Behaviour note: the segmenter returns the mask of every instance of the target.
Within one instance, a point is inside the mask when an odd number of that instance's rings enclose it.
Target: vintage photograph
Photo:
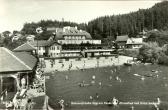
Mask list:
[[[168,0],[89,0],[0,0],[0,110],[168,110]]]

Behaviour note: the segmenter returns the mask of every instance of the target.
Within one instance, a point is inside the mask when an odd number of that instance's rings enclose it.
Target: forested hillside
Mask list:
[[[91,34],[93,38],[97,39],[101,39],[106,38],[110,35],[110,39],[115,39],[116,35],[130,34],[129,35],[129,36],[134,37],[140,32],[143,30],[150,30],[154,29],[163,30],[168,30],[168,1],[164,1],[164,2],[159,3],[148,9],[139,9],[139,11],[135,12],[131,12],[127,14],[117,15],[106,16],[100,17],[97,18],[92,20],[86,24],[79,24],[71,22],[46,20],[47,21],[43,20],[37,23],[25,23],[23,29],[22,28],[22,33],[27,34],[36,34],[35,29],[39,26],[43,27],[44,31],[43,36],[39,39],[48,39],[48,38],[51,33],[46,32],[46,27],[61,27],[69,25],[70,26],[78,26],[79,29],[82,29],[87,31]]]
[[[148,9],[139,9],[139,11],[121,15],[116,15],[100,17],[93,20],[88,23],[87,29],[91,34],[94,38],[107,38],[105,37],[110,36],[114,37],[117,35],[128,34],[132,37],[135,37],[137,33],[142,31],[143,30],[150,30],[154,29],[163,30],[168,30],[168,1],[164,1],[164,2],[159,3]]]

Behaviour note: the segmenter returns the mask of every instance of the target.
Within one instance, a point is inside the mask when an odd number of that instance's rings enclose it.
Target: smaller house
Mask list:
[[[25,43],[19,46],[12,51],[17,52],[27,52],[32,54],[36,54],[35,53],[36,48],[29,43],[27,43],[29,42]]]
[[[121,47],[121,49],[126,47],[127,39],[129,38],[128,35],[124,35],[120,36],[117,36],[116,41],[116,42],[119,47],[120,49]]]
[[[62,49],[61,45],[58,43],[54,41],[41,40],[37,40],[39,41],[28,42],[19,46],[12,51],[19,52],[29,52],[34,53],[32,54],[38,53],[38,56],[41,57],[60,57],[60,53]]]
[[[137,49],[141,47],[143,42],[143,38],[130,38],[128,39],[127,40],[127,44],[126,42],[127,48],[133,49]]]

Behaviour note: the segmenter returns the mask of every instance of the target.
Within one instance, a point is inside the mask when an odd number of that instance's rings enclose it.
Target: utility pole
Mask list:
[[[36,28],[37,37],[39,37],[39,35],[43,32],[42,27],[37,27],[39,28]],[[38,55],[38,38],[37,40],[37,57]]]

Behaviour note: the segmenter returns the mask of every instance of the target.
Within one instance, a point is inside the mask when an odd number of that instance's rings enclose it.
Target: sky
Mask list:
[[[139,9],[146,9],[151,7],[156,3],[161,1],[159,0],[152,0],[154,1],[148,0],[137,0],[139,1],[131,0],[123,0],[115,1],[107,0],[103,1],[99,0],[98,1],[94,0],[89,1],[87,0],[81,0],[83,1],[75,0],[25,0],[0,0],[0,32],[2,32],[8,30],[12,32],[14,30],[21,30],[25,22],[37,22],[41,20],[46,20],[48,19],[53,20],[57,20],[61,21],[63,17],[65,22],[66,21],[70,21],[80,23],[86,23],[89,21],[101,16],[123,14],[131,12],[136,11]]]

